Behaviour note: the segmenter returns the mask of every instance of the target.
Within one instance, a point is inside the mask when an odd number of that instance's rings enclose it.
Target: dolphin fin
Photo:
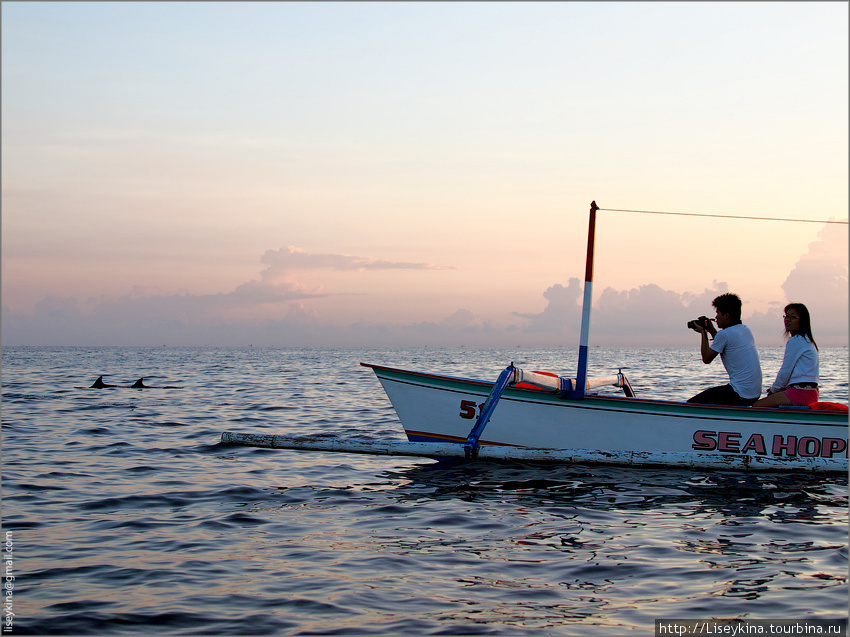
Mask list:
[[[107,384],[103,382],[103,377],[101,374],[97,379],[90,388],[109,388],[116,387],[115,385]]]

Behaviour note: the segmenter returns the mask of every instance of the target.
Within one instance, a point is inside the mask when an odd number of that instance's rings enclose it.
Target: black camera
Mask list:
[[[706,330],[708,329],[711,319],[705,316],[700,316],[698,319],[687,322],[687,327],[691,329],[695,330],[700,327]]]

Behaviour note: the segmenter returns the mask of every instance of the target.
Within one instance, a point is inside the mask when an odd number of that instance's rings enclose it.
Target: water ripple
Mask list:
[[[17,633],[93,635],[300,634],[569,635],[646,634],[659,617],[839,617],[847,602],[847,477],[748,475],[732,473],[424,460],[227,447],[218,442],[224,428],[377,439],[402,437],[396,416],[371,371],[359,366],[360,360],[463,376],[494,378],[508,361],[560,372],[573,350],[315,350],[196,348],[3,348],[3,528],[12,532],[19,561]],[[622,365],[647,370],[635,387],[662,398],[681,398],[683,376],[700,385],[708,377],[690,350],[600,350],[593,356],[601,374]],[[846,397],[847,353],[824,351],[827,390]],[[150,385],[183,387],[179,390],[87,389],[103,369],[117,385],[143,376]]]

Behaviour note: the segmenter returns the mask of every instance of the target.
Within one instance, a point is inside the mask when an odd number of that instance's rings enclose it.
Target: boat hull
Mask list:
[[[687,403],[592,395],[580,400],[568,400],[551,393],[510,387],[505,392],[479,440],[482,447],[503,446],[556,451],[566,462],[756,470],[847,472],[848,419],[846,412],[788,409],[765,409],[699,405]],[[364,364],[373,369],[392,403],[410,441],[464,443],[494,383]]]

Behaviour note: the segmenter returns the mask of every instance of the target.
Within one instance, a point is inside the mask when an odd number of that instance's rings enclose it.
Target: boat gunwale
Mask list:
[[[532,402],[581,409],[629,411],[630,405],[636,413],[647,414],[648,410],[640,407],[662,407],[666,410],[651,410],[654,414],[661,416],[733,421],[752,420],[762,423],[792,424],[847,427],[850,422],[847,412],[835,410],[814,410],[779,408],[744,407],[724,405],[706,405],[676,401],[620,396],[600,396],[588,394],[581,399],[566,399],[542,390],[511,387],[507,390],[504,398],[519,402]],[[485,396],[494,383],[487,381],[397,368],[361,362],[361,366],[371,368],[380,379],[379,371],[451,383],[478,386]],[[607,408],[597,403],[610,402],[621,403],[622,408],[617,409]],[[702,414],[697,412],[727,412],[727,416]],[[455,389],[439,388],[443,391],[453,391],[460,393]],[[736,418],[731,417],[732,413],[739,414]],[[404,382],[393,378],[393,382]],[[685,408],[690,414],[681,412]],[[533,395],[535,400],[528,400]],[[582,405],[587,400],[587,406]]]

